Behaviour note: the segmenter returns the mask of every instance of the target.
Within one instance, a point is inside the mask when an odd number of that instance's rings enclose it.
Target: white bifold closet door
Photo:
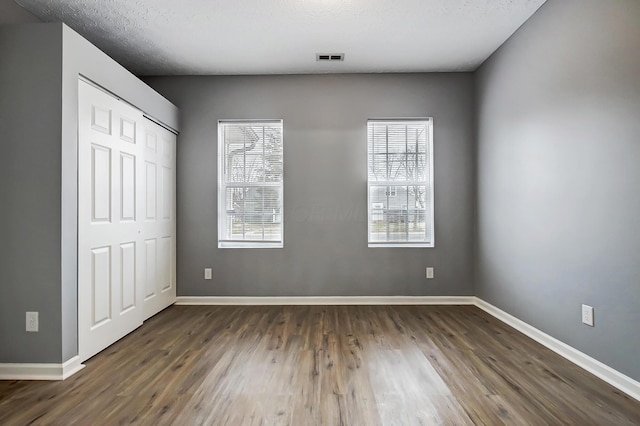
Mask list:
[[[141,112],[83,81],[79,81],[78,160],[78,322],[79,356],[84,361],[141,325],[143,320],[143,293],[144,269],[140,264],[143,254],[143,223],[142,219],[143,181],[143,116]]]
[[[78,158],[78,323],[79,357],[84,361],[134,330],[147,318],[175,301],[175,136],[144,117],[142,112],[80,79],[79,85]]]
[[[144,244],[143,249],[145,266],[144,307],[144,318],[147,319],[175,302],[176,298],[175,273],[176,233],[175,186],[176,136],[171,132],[145,118],[144,169]]]

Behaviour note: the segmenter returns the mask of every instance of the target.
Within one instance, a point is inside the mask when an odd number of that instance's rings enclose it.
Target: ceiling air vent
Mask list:
[[[316,60],[319,61],[344,61],[344,53],[320,53],[316,54]]]

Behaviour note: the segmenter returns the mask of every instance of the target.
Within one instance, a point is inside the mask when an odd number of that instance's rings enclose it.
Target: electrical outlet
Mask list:
[[[582,323],[588,325],[592,327],[594,326],[594,308],[590,306],[583,304],[582,307]]]
[[[204,279],[207,280],[211,280],[212,278],[212,268],[205,268],[204,271]]]
[[[29,332],[38,332],[39,328],[38,312],[26,312],[26,331]]]
[[[434,268],[432,267],[427,267],[426,270],[426,278],[429,279],[433,279],[434,277]]]

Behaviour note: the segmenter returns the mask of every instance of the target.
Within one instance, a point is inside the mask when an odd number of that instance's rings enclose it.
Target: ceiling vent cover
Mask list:
[[[316,56],[316,60],[319,61],[344,61],[344,58],[345,54],[343,53],[317,53]]]

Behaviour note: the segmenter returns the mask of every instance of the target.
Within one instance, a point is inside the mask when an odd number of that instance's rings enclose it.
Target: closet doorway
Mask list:
[[[78,343],[81,362],[91,357],[140,326],[144,320],[175,302],[175,135],[145,117],[142,112],[86,81],[79,80],[78,155]]]

